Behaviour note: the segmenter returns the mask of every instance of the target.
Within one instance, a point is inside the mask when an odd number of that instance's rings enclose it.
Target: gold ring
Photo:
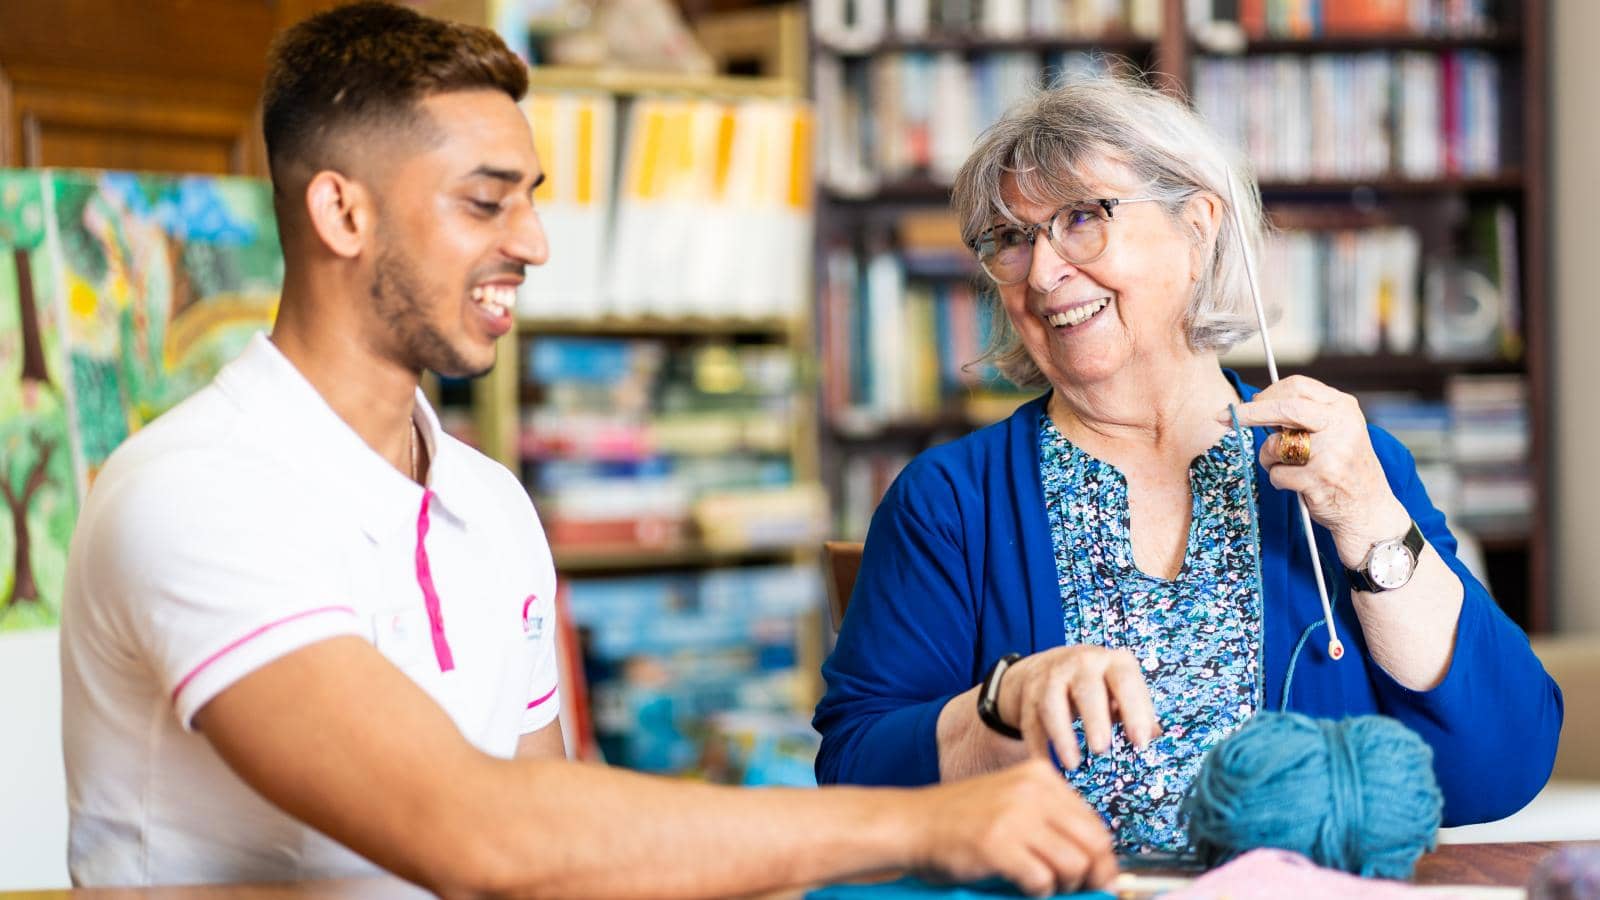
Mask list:
[[[1283,463],[1296,466],[1303,466],[1310,462],[1311,456],[1311,437],[1309,432],[1289,429],[1283,429],[1278,433],[1279,439],[1279,455]]]

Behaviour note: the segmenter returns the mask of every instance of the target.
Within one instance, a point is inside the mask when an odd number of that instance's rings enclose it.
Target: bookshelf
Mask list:
[[[942,239],[904,221],[948,207],[950,162],[940,159],[940,135],[958,145],[993,117],[956,134],[924,110],[998,110],[1011,99],[994,69],[1032,59],[1036,77],[1068,77],[1088,59],[1132,72],[1189,100],[1257,163],[1266,208],[1288,249],[1278,289],[1313,293],[1311,351],[1279,364],[1285,374],[1304,373],[1362,397],[1372,419],[1405,434],[1446,497],[1453,528],[1476,539],[1493,592],[1509,614],[1534,633],[1550,628],[1551,502],[1546,122],[1547,4],[1258,0],[1124,0],[1120,3],[1005,0],[983,5],[887,0],[848,21],[821,18],[812,33],[814,93],[820,122],[816,275],[822,380],[822,458],[841,536],[859,536],[885,484],[911,454],[1001,416],[1008,398],[984,378],[942,381],[935,402],[874,410],[862,398],[883,385],[853,368],[871,345],[858,336],[880,294],[957,296],[986,288],[950,223]],[[1353,108],[1365,131],[1351,153],[1331,155],[1313,141],[1322,132],[1310,91],[1355,84],[1366,77],[1384,105]],[[890,71],[897,66],[974,73],[1000,98],[922,100]],[[1322,272],[1335,259],[1393,262],[1382,313],[1367,293]],[[1502,320],[1472,340],[1444,340],[1468,329],[1449,301],[1489,297]],[[1262,83],[1306,97],[1302,121],[1260,116]],[[940,346],[934,366],[953,371],[947,356],[967,347],[940,325],[929,332]],[[1233,364],[1248,381],[1265,384],[1265,369],[1247,355]],[[891,391],[929,362],[913,360],[888,380]],[[876,282],[865,272],[887,256],[900,264]],[[1396,321],[1395,306],[1414,311],[1412,324]],[[886,87],[903,91],[888,103],[874,93]],[[1387,250],[1356,249],[1380,235]]]
[[[530,270],[518,300],[516,329],[502,341],[494,372],[470,384],[439,388],[480,447],[523,476],[551,542],[558,577],[581,635],[600,743],[612,762],[657,772],[703,771],[708,736],[730,715],[735,729],[790,728],[816,701],[821,656],[821,582],[815,555],[825,534],[825,494],[820,486],[808,293],[811,203],[808,108],[797,80],[534,67],[527,109],[549,182],[535,196],[552,248],[551,265]],[[746,289],[729,259],[793,277]],[[779,252],[794,260],[787,271],[764,264]],[[746,163],[753,152],[765,167],[753,174]]]

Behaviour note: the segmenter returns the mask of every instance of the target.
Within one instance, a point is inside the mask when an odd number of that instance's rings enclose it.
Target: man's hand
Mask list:
[[[946,880],[969,882],[999,875],[1034,897],[1106,886],[1117,873],[1112,841],[1100,818],[1088,807],[1053,766],[1034,759],[996,773],[945,784],[915,794],[917,826],[923,829],[913,862],[913,869]]]

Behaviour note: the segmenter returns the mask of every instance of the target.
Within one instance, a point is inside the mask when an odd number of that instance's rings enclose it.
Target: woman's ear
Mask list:
[[[335,255],[349,259],[358,256],[369,241],[374,220],[370,193],[358,182],[332,170],[323,170],[316,173],[306,185],[305,200],[308,218],[313,230],[322,244]]]
[[[1217,238],[1223,217],[1222,201],[1218,196],[1209,192],[1201,192],[1190,198],[1183,211],[1184,221],[1192,237],[1191,279],[1198,281],[1213,255]]]

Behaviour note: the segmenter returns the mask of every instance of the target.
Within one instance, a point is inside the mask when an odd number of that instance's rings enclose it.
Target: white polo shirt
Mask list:
[[[197,711],[238,679],[290,652],[336,635],[365,638],[447,710],[466,738],[486,753],[510,758],[520,735],[549,725],[559,708],[554,640],[554,571],[546,539],[523,486],[507,470],[445,434],[419,391],[416,416],[432,457],[427,492],[399,472],[350,429],[267,338],[260,334],[210,385],[133,437],[113,454],[90,492],[72,540],[61,625],[64,743],[70,806],[69,866],[75,884],[90,885],[279,880],[372,873],[371,864],[276,809],[235,776],[191,723]]]

